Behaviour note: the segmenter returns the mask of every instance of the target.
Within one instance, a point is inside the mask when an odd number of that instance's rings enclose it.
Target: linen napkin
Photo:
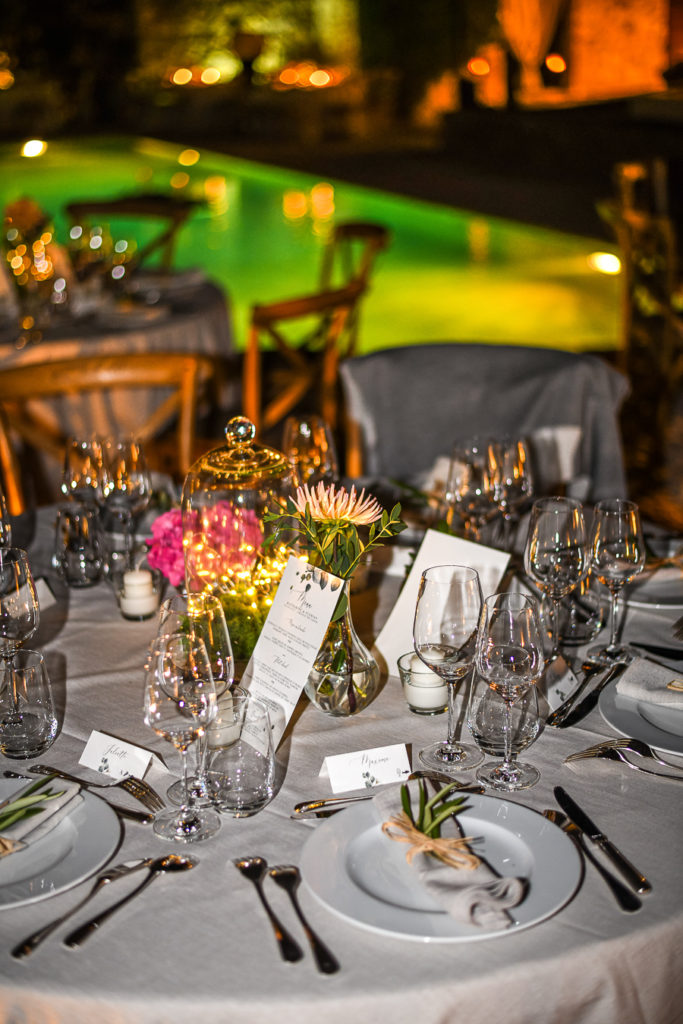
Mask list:
[[[472,869],[456,868],[448,865],[428,854],[418,853],[411,862],[422,885],[442,908],[458,922],[493,931],[506,929],[514,922],[508,911],[522,902],[526,891],[526,883],[524,879],[500,876],[482,859],[477,857],[479,864]],[[384,823],[401,812],[400,787],[392,787],[380,792],[373,800],[373,807],[379,821]],[[442,838],[464,838],[457,817],[452,817],[442,824]],[[416,809],[419,795],[417,784],[409,783],[412,805]]]
[[[80,785],[55,778],[49,788],[62,794],[50,800],[43,806],[41,813],[19,820],[0,836],[0,858],[16,852],[43,838],[57,826],[84,799],[80,794]],[[10,796],[12,800],[19,799],[37,780],[33,780],[26,786]]]
[[[677,674],[676,670],[662,666],[646,659],[635,659],[621,675],[616,685],[616,693],[635,700],[683,710],[683,675]]]

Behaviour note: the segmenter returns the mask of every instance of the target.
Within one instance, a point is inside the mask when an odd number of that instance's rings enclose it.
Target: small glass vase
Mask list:
[[[330,623],[305,686],[304,691],[312,703],[323,712],[335,717],[348,717],[361,711],[373,701],[381,689],[380,669],[376,660],[357,635],[352,618],[349,600],[350,594],[350,582],[346,580],[342,594],[346,597],[346,606],[342,615]]]

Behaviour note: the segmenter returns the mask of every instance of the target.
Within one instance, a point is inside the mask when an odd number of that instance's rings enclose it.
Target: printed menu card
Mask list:
[[[290,556],[267,618],[241,682],[250,694],[265,702],[270,709],[274,745],[277,746],[296,705],[313,665],[340,596],[343,580],[327,572],[303,562],[295,556]]]
[[[428,530],[416,554],[412,567],[392,610],[374,645],[376,650],[386,663],[388,672],[393,675],[397,674],[397,660],[404,654],[413,650],[413,623],[421,574],[427,568],[438,565],[452,564],[468,566],[475,569],[479,574],[484,598],[496,592],[507,566],[510,557],[508,553],[433,530]]]

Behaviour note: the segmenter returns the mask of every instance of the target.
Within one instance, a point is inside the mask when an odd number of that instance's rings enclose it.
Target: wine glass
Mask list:
[[[187,752],[190,746],[200,737],[216,714],[216,692],[209,659],[204,642],[188,633],[166,635],[155,641],[151,649],[146,669],[144,700],[144,722],[155,732],[173,744],[182,757],[184,796],[180,809],[172,808],[159,813],[154,819],[153,831],[164,838],[181,842],[192,842],[208,838],[220,828],[220,818],[213,810],[195,806],[188,780]]]
[[[455,697],[458,684],[470,671],[474,659],[477,625],[482,603],[482,593],[478,574],[473,568],[456,565],[439,565],[427,569],[421,574],[413,629],[414,649],[422,661],[448,684],[448,731],[447,738],[420,751],[420,759],[427,767],[443,771],[469,769],[482,761],[482,755],[475,747],[458,742],[455,736],[456,726]]]
[[[544,721],[539,708],[538,689],[534,684],[509,709],[500,694],[493,690],[486,679],[475,673],[468,704],[467,721],[468,727],[477,746],[488,756],[500,759],[505,757],[505,734],[509,718],[510,740],[510,763],[514,765],[514,771],[518,773],[517,756],[534,742],[544,727]],[[485,763],[480,770],[487,771],[496,768],[495,764]]]
[[[298,487],[306,483],[313,485],[321,481],[328,483],[335,482],[340,474],[336,450],[330,426],[320,415],[289,416],[285,422],[283,433],[282,447],[293,469],[293,485]]]
[[[541,674],[544,664],[542,638],[535,601],[520,593],[499,593],[486,598],[482,608],[476,645],[476,669],[492,690],[499,694],[503,701],[504,717],[503,723],[504,757],[503,762],[486,764],[477,770],[477,778],[485,785],[496,790],[513,791],[528,788],[538,781],[540,774],[533,766],[516,761],[513,748],[513,707],[527,692]]]
[[[453,512],[457,512],[463,523],[465,535],[475,541],[480,541],[483,526],[495,515],[498,506],[496,489],[497,457],[494,443],[487,439],[474,438],[454,446],[447,490],[447,500],[452,504],[448,519],[452,519]]]
[[[497,454],[497,468],[495,484],[498,508],[502,515],[503,531],[503,548],[508,551],[512,544],[514,527],[518,524],[520,511],[530,499],[533,492],[533,483],[531,474],[529,453],[525,441],[515,438],[504,437],[496,442]]]
[[[208,593],[192,594],[187,600],[177,594],[165,601],[160,609],[158,638],[175,633],[185,633],[204,641],[211,667],[217,700],[229,689],[233,692],[242,688],[234,687],[234,660],[231,642],[222,604],[218,596]],[[207,777],[207,736],[204,732],[196,742],[196,772],[188,781],[194,800],[199,804],[211,803],[211,799]],[[166,793],[172,803],[181,803],[184,792],[183,783],[179,781],[173,784]]]
[[[637,652],[617,642],[618,624],[618,598],[623,587],[642,571],[645,563],[645,546],[641,528],[638,505],[622,498],[598,502],[594,511],[590,548],[591,566],[598,580],[609,589],[611,598],[610,617],[610,638],[607,647],[597,645],[587,651],[588,659],[604,665],[611,665],[619,661],[632,660]]]
[[[3,490],[0,486],[0,548],[8,548],[12,547],[12,528]]]
[[[26,552],[20,548],[0,548],[0,657],[5,664],[5,669],[9,674],[9,701],[12,714],[16,714],[18,706],[15,675],[16,655],[23,644],[36,632],[40,622],[39,604]]]
[[[101,441],[94,437],[82,438],[72,437],[66,442],[61,483],[61,489],[66,498],[89,504],[100,505],[103,499],[103,446]]]
[[[524,556],[525,571],[549,598],[552,605],[552,648],[549,660],[557,658],[560,652],[559,625],[560,603],[581,582],[588,570],[587,540],[582,504],[576,500],[564,497],[547,497],[535,500],[532,509]]]
[[[124,570],[132,569],[134,519],[146,509],[151,497],[151,479],[141,444],[135,440],[105,441],[103,456],[103,492],[105,505],[120,525],[124,538]]]

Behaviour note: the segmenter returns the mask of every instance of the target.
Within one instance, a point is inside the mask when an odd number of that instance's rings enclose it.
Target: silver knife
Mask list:
[[[366,794],[357,796],[351,796],[327,797],[295,804],[293,816],[298,817],[312,813],[320,813],[326,809],[336,807],[340,809],[347,804],[374,799],[372,794]],[[462,793],[468,793],[484,794],[484,787],[478,784],[466,785],[459,786],[455,795]]]
[[[550,726],[558,726],[571,711],[595,675],[599,672],[603,670],[603,666],[597,664],[586,670],[583,678],[570,696],[549,715],[547,719],[546,724]]]
[[[639,893],[651,892],[652,886],[642,873],[637,870],[577,804],[561,786],[555,786],[554,795],[557,801],[568,816],[610,859],[634,890]]]
[[[555,724],[559,728],[565,728],[573,726],[583,719],[587,714],[597,706],[600,693],[611,682],[627,668],[627,662],[620,662],[607,670],[587,695]]]

